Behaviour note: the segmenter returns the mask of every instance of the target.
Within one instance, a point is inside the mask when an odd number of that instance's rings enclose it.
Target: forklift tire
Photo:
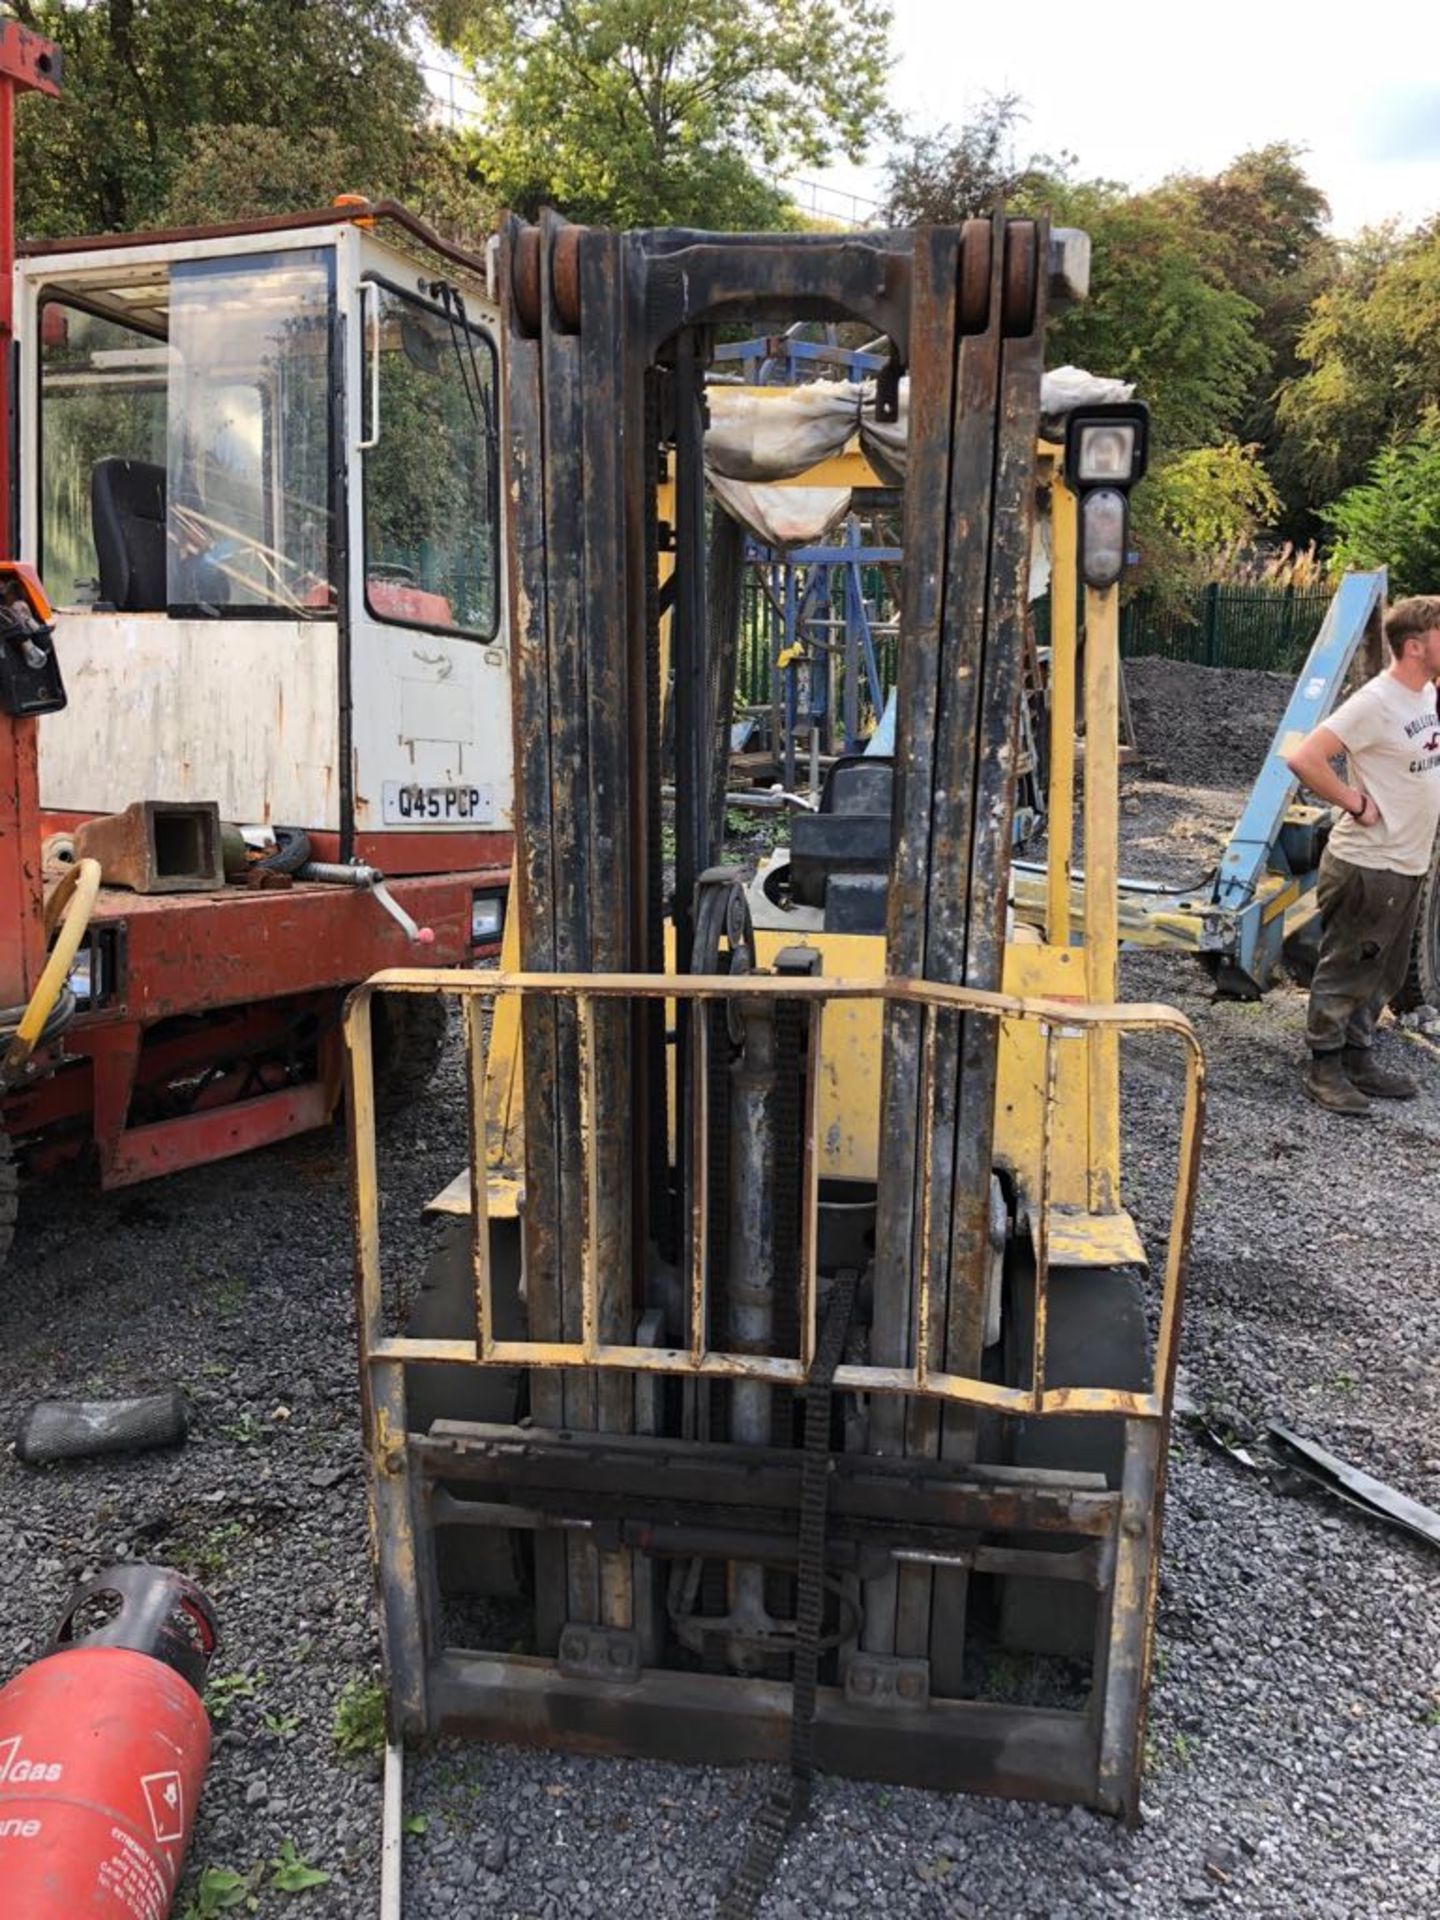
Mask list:
[[[19,1191],[19,1171],[9,1136],[0,1128],[0,1270],[4,1267],[12,1244],[18,1217]]]
[[[1140,1279],[1132,1268],[1055,1269],[1050,1274],[1047,1325],[1046,1381],[1049,1386],[1087,1385],[1142,1390],[1150,1383],[1151,1353]],[[1092,1588],[1017,1575],[1000,1582],[1000,1637],[1007,1649],[1087,1661],[1093,1653],[1096,1627],[1096,1596]],[[1013,1421],[1006,1456],[1011,1465],[1103,1474],[1110,1489],[1120,1486],[1125,1444],[1124,1419],[1089,1416],[1047,1416]],[[1005,1372],[1010,1385],[1028,1384],[1034,1324],[1033,1266],[1028,1263],[1010,1277],[1005,1338]],[[1082,1538],[1020,1537],[1013,1544],[1034,1548],[1079,1549]]]
[[[1396,1013],[1410,1012],[1422,1006],[1440,1007],[1440,844],[1438,842],[1430,870],[1423,881],[1417,922],[1412,946],[1409,970],[1404,984],[1391,1002]]]
[[[519,1418],[522,1370],[446,1363],[409,1366],[406,1371],[407,1423],[411,1431],[426,1432],[435,1420],[457,1419],[512,1424]],[[475,1312],[469,1219],[450,1216],[443,1220],[442,1233],[406,1319],[405,1337],[421,1339],[474,1339]],[[526,1317],[520,1294],[521,1247],[518,1220],[498,1219],[490,1222],[491,1292],[497,1338],[526,1339]]]
[[[439,994],[379,993],[372,1002],[372,1045],[376,1115],[386,1118],[404,1111],[423,1095],[437,1070],[448,1032],[447,1001]]]

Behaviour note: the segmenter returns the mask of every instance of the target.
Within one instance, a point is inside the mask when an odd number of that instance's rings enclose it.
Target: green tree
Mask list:
[[[372,162],[341,133],[326,127],[310,127],[288,132],[263,126],[223,124],[196,128],[189,134],[182,157],[176,162],[156,217],[165,226],[246,219],[327,204],[339,190],[396,198],[454,240],[480,250],[494,226],[498,206],[470,180],[453,139],[436,131],[418,126],[381,162]]]
[[[1164,184],[1160,197],[1206,239],[1211,260],[1225,283],[1254,307],[1253,332],[1267,359],[1250,383],[1235,426],[1241,440],[1257,443],[1281,495],[1276,524],[1298,540],[1314,536],[1313,497],[1286,453],[1276,407],[1279,391],[1301,371],[1297,345],[1313,303],[1335,278],[1339,253],[1327,230],[1329,203],[1306,174],[1299,149],[1288,143],[1276,143],[1243,153],[1215,176],[1179,176]]]
[[[1247,396],[1239,431],[1270,443],[1274,430],[1274,390],[1300,369],[1295,346],[1311,305],[1335,274],[1337,250],[1327,231],[1329,203],[1304,172],[1299,149],[1288,142],[1243,152],[1216,176],[1177,176],[1160,189],[1160,202],[1171,206],[1207,241],[1211,260],[1225,283],[1255,308],[1254,333],[1269,361]]]
[[[1057,220],[1086,229],[1092,241],[1091,297],[1055,315],[1048,348],[1051,360],[1072,362],[1099,373],[1131,380],[1152,408],[1154,446],[1163,451],[1215,445],[1234,434],[1243,417],[1246,400],[1268,363],[1265,350],[1255,337],[1256,308],[1224,281],[1199,224],[1181,218],[1159,193],[1132,194],[1107,182],[1054,182],[1037,196]]]
[[[1048,354],[1051,363],[1070,361],[1099,373],[1131,380],[1152,406],[1154,443],[1163,450],[1217,444],[1239,428],[1248,396],[1265,374],[1269,356],[1254,334],[1258,308],[1227,279],[1219,250],[1198,204],[1171,186],[1140,195],[1115,182],[1075,179],[1073,159],[1034,151],[1021,158],[1016,141],[1026,116],[1018,95],[992,96],[960,129],[912,136],[889,168],[885,214],[898,223],[952,223],[990,210],[1002,201],[1014,212],[1046,213],[1058,223],[1083,227],[1092,240],[1091,298],[1052,316]]]
[[[1338,564],[1364,568],[1386,565],[1390,571],[1390,590],[1395,596],[1436,591],[1440,581],[1440,412],[1431,411],[1411,439],[1385,447],[1372,461],[1367,480],[1346,490],[1323,517],[1336,534],[1332,557]]]
[[[1051,315],[1047,359],[1130,381],[1151,407],[1152,471],[1136,492],[1134,528],[1143,561],[1138,581],[1180,595],[1280,510],[1260,449],[1241,433],[1267,383],[1272,351],[1259,335],[1262,310],[1255,296],[1283,271],[1285,247],[1303,255],[1318,208],[1292,173],[1288,148],[1243,157],[1215,181],[1176,182],[1139,194],[1115,182],[1075,179],[1072,158],[1018,150],[1017,136],[1025,115],[1016,95],[992,97],[959,131],[912,137],[890,167],[886,212],[897,221],[956,222],[1004,203],[1014,212],[1040,213],[1088,232],[1093,247],[1089,299]],[[1268,208],[1263,234],[1248,235],[1245,221]]]
[[[619,225],[680,224],[719,228],[777,225],[785,215],[783,199],[766,174],[822,165],[837,151],[855,159],[888,122],[883,100],[890,12],[885,0],[436,0],[428,10],[433,31],[467,61],[481,97],[480,122],[468,143],[473,172],[496,199],[530,217],[548,203],[575,219]]]
[[[1296,345],[1304,371],[1283,389],[1278,404],[1283,458],[1315,500],[1325,501],[1365,482],[1379,456],[1390,446],[1411,436],[1429,411],[1440,406],[1440,222],[1440,217],[1409,235],[1388,227],[1369,232],[1344,250],[1340,275],[1314,302]]]
[[[421,10],[410,0],[81,0],[18,0],[12,9],[24,24],[58,41],[64,57],[63,93],[59,101],[32,97],[22,104],[17,131],[17,211],[21,232],[49,235],[141,227],[169,218],[198,219],[291,209],[342,190],[388,192],[431,165],[436,136],[426,128],[427,95],[413,48]]]
[[[1181,594],[1229,572],[1238,553],[1249,545],[1260,528],[1273,524],[1281,504],[1256,447],[1230,441],[1174,454],[1160,464],[1135,493],[1134,536],[1143,557],[1143,580],[1163,592]]]
[[[887,165],[883,217],[891,225],[946,224],[988,213],[1002,203],[1043,198],[1051,181],[1066,177],[1074,164],[1069,155],[1054,157],[1034,152],[1022,161],[1016,154],[1017,134],[1028,118],[1020,94],[1008,92],[988,97],[978,111],[958,129],[947,126],[934,133],[920,131],[896,148]]]

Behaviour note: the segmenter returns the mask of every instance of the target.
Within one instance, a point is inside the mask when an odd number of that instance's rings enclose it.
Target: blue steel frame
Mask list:
[[[752,538],[746,542],[746,561],[769,572],[770,603],[781,611],[774,659],[801,648],[811,664],[807,718],[812,728],[822,725],[828,716],[829,674],[818,667],[833,652],[843,652],[845,670],[842,720],[846,753],[859,750],[860,674],[877,718],[885,704],[861,571],[867,565],[901,562],[901,547],[863,544],[858,516],[851,513],[844,523],[843,536],[829,542],[791,549],[772,548]],[[785,335],[724,344],[715,350],[715,360],[740,362],[746,385],[795,384],[799,371],[818,364],[842,367],[853,384],[881,370],[887,363],[885,355]],[[795,734],[800,712],[799,665],[792,660],[783,670],[785,783],[793,785]],[[842,638],[812,630],[818,621],[832,617],[838,600],[843,620]]]
[[[1287,913],[1314,891],[1318,872],[1310,859],[1292,859],[1285,838],[1299,784],[1282,757],[1288,746],[1324,722],[1335,706],[1349,670],[1373,621],[1384,607],[1388,584],[1386,570],[1348,573],[1336,591],[1271,744],[1270,750],[1224,851],[1214,888],[1213,903],[1226,918],[1224,958],[1239,977],[1228,984],[1242,991],[1263,992],[1280,968]],[[1284,908],[1277,904],[1291,891],[1288,884],[1278,893],[1265,883],[1274,876],[1295,887],[1295,898]],[[1305,832],[1291,842],[1296,851],[1313,849],[1317,835]]]

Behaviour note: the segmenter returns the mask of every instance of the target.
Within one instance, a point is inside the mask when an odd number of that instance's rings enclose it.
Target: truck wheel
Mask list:
[[[1440,1007],[1440,842],[1437,846],[1431,868],[1422,885],[1421,897],[1408,974],[1405,983],[1392,1002],[1395,1012],[1408,1012],[1421,1006]]]
[[[0,1128],[0,1270],[4,1265],[10,1250],[18,1217],[19,1171],[9,1136]]]
[[[1052,1269],[1048,1297],[1046,1375],[1048,1386],[1099,1386],[1142,1391],[1149,1383],[1151,1355],[1139,1277],[1129,1268]],[[1088,1660],[1094,1647],[1097,1597],[1092,1589],[1076,1584],[1016,1576],[1002,1581],[1000,1622],[1002,1643],[1014,1650]],[[1124,1419],[1089,1416],[1047,1416],[1011,1422],[1007,1458],[1011,1465],[1104,1474],[1108,1487],[1120,1485],[1125,1443]],[[1018,1386],[1030,1383],[1034,1319],[1033,1266],[1027,1261],[1010,1275],[1005,1343],[1007,1381]],[[1033,1548],[1072,1549],[1083,1545],[1082,1539],[1052,1536],[1020,1537],[1015,1544]]]
[[[382,1117],[393,1116],[413,1104],[425,1091],[438,1068],[448,1031],[447,1004],[440,994],[379,993],[372,1002],[372,1042],[376,1112]]]

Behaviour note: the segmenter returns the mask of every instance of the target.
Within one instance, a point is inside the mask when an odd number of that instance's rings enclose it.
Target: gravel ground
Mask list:
[[[198,1899],[203,1868],[250,1871],[290,1841],[331,1879],[306,1895],[259,1888],[260,1915],[347,1916],[373,1912],[378,1888],[379,1767],[336,1752],[334,1714],[346,1684],[373,1673],[375,1644],[360,1481],[343,1148],[327,1136],[105,1200],[68,1181],[30,1195],[3,1288],[7,1336],[0,1354],[0,1421],[9,1429],[38,1394],[120,1394],[180,1383],[197,1409],[191,1441],[175,1453],[30,1471],[0,1455],[0,1676],[37,1654],[73,1579],[119,1556],[170,1561],[202,1579],[217,1600],[225,1642],[216,1666],[224,1712],[179,1911]],[[766,1920],[848,1914],[1053,1920],[1085,1915],[1415,1916],[1440,1912],[1440,1584],[1434,1552],[1349,1510],[1252,1475],[1185,1428],[1175,1435],[1144,1831],[1130,1836],[1097,1817],[823,1780],[812,1819],[782,1861]],[[1126,992],[1172,1001],[1197,1023],[1210,1060],[1211,1103],[1183,1351],[1192,1395],[1232,1432],[1276,1416],[1432,1504],[1440,1504],[1440,1265],[1432,1251],[1440,1061],[1392,1032],[1381,1051],[1421,1077],[1420,1098],[1359,1125],[1317,1113],[1297,1091],[1303,998],[1281,989],[1259,1006],[1214,1003],[1202,974],[1180,957],[1126,958]],[[642,1911],[658,1920],[712,1913],[767,1781],[762,1776],[449,1745],[411,1763],[407,1803],[426,1828],[407,1842],[406,1920],[486,1915],[572,1920]],[[418,1260],[428,1233],[417,1214],[463,1150],[453,1062],[425,1102],[390,1133],[385,1209],[400,1260]],[[1127,868],[1178,848],[1204,862],[1237,797],[1209,789],[1200,818],[1190,801],[1196,774],[1168,722],[1167,764],[1186,784],[1184,800],[1147,774],[1126,780],[1142,811],[1126,816]],[[1173,1061],[1141,1051],[1127,1073],[1128,1192],[1144,1226],[1159,1229],[1179,1104]],[[1153,678],[1168,703],[1175,669],[1131,671],[1137,723]],[[1240,712],[1275,694],[1254,676],[1225,675]]]

